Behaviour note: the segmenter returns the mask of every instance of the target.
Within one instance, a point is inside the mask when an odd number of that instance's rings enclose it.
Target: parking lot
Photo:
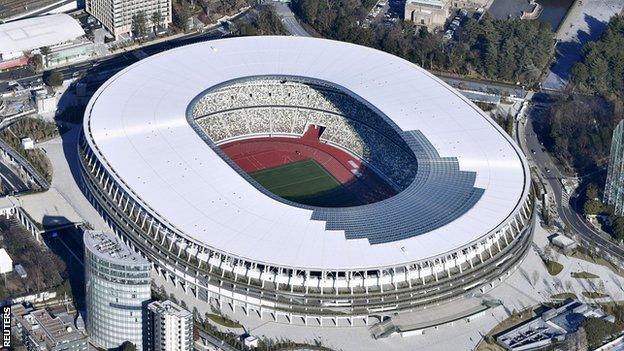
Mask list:
[[[379,0],[374,7],[373,7],[364,21],[363,26],[367,27],[373,24],[380,24],[389,27],[403,18],[403,16],[405,1],[401,0]]]

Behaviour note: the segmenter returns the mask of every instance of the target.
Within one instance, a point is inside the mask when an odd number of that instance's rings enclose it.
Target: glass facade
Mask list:
[[[604,202],[614,206],[616,215],[624,215],[624,124],[622,120],[616,127],[613,133],[612,142],[610,152],[610,160],[604,194]]]
[[[84,235],[85,249],[86,294],[87,312],[87,328],[91,341],[99,346],[106,348],[112,348],[120,346],[124,341],[130,341],[140,350],[144,348],[144,324],[146,320],[146,307],[151,298],[150,283],[150,265],[147,261],[127,247],[112,234],[86,231]]]

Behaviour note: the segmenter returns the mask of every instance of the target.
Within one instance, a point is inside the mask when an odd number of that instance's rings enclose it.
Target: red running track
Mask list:
[[[338,148],[321,142],[319,138],[323,127],[310,126],[301,138],[273,137],[253,138],[227,143],[220,146],[226,155],[240,166],[246,173],[272,168],[294,162],[313,158],[340,182],[354,193],[364,203],[370,203],[379,201],[394,195],[396,191],[365,165],[361,160]],[[354,172],[360,173],[359,177],[355,176]]]

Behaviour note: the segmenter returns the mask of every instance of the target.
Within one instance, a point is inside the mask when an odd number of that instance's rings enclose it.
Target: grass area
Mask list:
[[[599,276],[585,271],[581,271],[579,272],[574,272],[570,275],[574,278],[581,279],[594,279],[599,278]]]
[[[574,293],[567,292],[563,293],[560,293],[552,295],[551,294],[551,299],[561,300],[572,299],[577,299],[577,295]]]
[[[548,273],[552,276],[555,276],[559,274],[563,269],[564,268],[563,265],[555,261],[549,261],[545,263]]]
[[[585,291],[581,293],[583,294],[582,295],[587,298],[592,298],[592,299],[609,297],[609,295],[607,294],[602,293],[593,291]]]
[[[300,203],[313,206],[332,207],[352,206],[360,204],[357,198],[337,180],[319,164],[315,160],[309,159],[250,173],[249,175],[268,190],[276,195],[289,200]]]
[[[232,328],[242,328],[242,325],[236,322],[222,316],[215,314],[206,314],[206,317],[215,323],[216,323],[225,327]]]
[[[613,271],[616,274],[624,278],[624,272],[618,267],[614,265],[610,262],[599,256],[594,255],[593,257],[584,252],[583,248],[578,248],[572,255],[572,257],[596,264],[606,267]]]

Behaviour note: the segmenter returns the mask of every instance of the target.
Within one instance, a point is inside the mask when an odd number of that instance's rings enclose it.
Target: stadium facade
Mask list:
[[[374,49],[329,40],[289,37],[257,37],[226,39],[182,47],[150,57],[116,74],[95,93],[85,112],[84,131],[79,148],[84,184],[91,201],[121,237],[151,262],[154,270],[203,302],[225,304],[278,321],[309,324],[356,325],[388,315],[462,297],[468,292],[485,292],[511,272],[523,258],[532,236],[533,206],[529,169],[522,153],[505,132],[463,96],[418,66]],[[322,166],[355,201],[342,204],[308,201],[268,190],[252,172],[311,158]]]

